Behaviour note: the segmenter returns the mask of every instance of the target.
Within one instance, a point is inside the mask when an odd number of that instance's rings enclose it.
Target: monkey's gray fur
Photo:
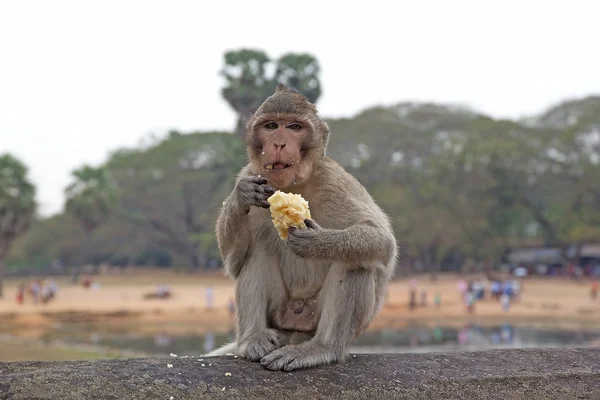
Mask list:
[[[388,282],[396,266],[398,254],[396,240],[388,217],[359,182],[339,164],[325,155],[330,129],[319,117],[315,106],[297,92],[280,84],[273,95],[265,101],[248,122],[247,131],[249,162],[239,173],[235,187],[224,203],[217,220],[216,233],[225,271],[236,282],[236,341],[207,354],[213,356],[233,353],[261,363],[267,369],[290,371],[344,360],[348,347],[357,336],[364,331],[382,306]],[[307,229],[290,229],[288,239],[282,240],[273,224],[266,200],[276,189],[301,194],[309,203],[312,220],[306,220]],[[265,152],[270,150],[266,137],[278,137],[279,146],[292,152],[297,146],[299,162],[294,166],[294,182],[284,187],[272,187],[269,181],[277,182],[264,167]],[[293,133],[276,131],[275,135],[266,132],[264,122],[269,121],[298,121],[303,127],[296,144]],[[289,159],[295,153],[286,153]]]

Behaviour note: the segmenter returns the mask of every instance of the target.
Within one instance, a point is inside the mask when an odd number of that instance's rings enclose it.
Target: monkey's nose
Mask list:
[[[275,143],[274,145],[276,149],[281,149],[285,147],[286,145],[285,143],[281,144],[277,144]]]

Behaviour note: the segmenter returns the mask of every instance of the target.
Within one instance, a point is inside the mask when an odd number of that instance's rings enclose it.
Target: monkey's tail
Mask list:
[[[237,343],[233,342],[216,349],[209,353],[202,356],[208,357],[221,356],[223,356],[231,353],[236,354],[237,354],[238,348]]]

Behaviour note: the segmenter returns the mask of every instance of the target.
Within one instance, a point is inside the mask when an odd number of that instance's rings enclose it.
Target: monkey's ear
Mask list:
[[[288,90],[287,86],[280,82],[279,81],[276,87],[276,92],[278,92]]]

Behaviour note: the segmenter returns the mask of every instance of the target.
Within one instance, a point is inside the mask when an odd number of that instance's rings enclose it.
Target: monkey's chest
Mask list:
[[[292,299],[305,299],[315,297],[319,292],[323,285],[330,267],[330,262],[303,259],[293,254],[290,250],[286,248],[279,253],[276,258],[276,262],[282,278],[283,282],[286,287],[288,294]]]
[[[323,285],[330,266],[330,262],[324,261],[304,259],[294,254],[287,246],[287,241],[280,238],[276,229],[266,211],[261,212],[263,213],[255,215],[254,225],[255,229],[253,235],[264,259],[274,268],[268,268],[276,274],[275,279],[281,279],[287,290],[288,295],[294,299],[304,299],[316,296]]]

